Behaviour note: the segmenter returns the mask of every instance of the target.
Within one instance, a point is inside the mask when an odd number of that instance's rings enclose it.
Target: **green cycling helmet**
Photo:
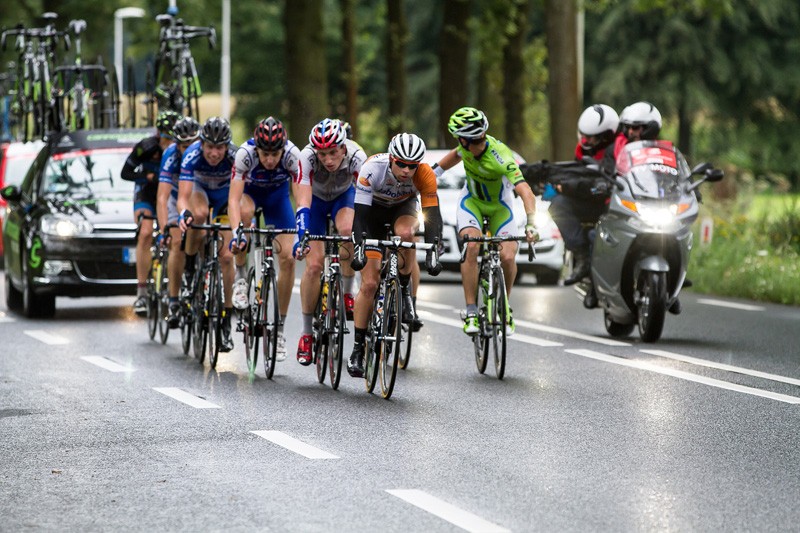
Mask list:
[[[176,122],[183,118],[181,114],[171,110],[166,110],[159,113],[157,116],[155,125],[159,132],[173,136],[173,128]]]
[[[487,116],[481,111],[472,107],[462,107],[452,114],[448,123],[448,129],[454,137],[460,137],[468,139],[476,139],[484,136],[489,126]]]

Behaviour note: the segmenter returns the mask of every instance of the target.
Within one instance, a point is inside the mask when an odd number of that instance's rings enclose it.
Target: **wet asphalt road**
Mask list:
[[[410,369],[401,373],[391,401],[365,393],[363,381],[344,377],[338,392],[316,382],[315,372],[292,361],[300,324],[296,294],[286,326],[290,357],[278,365],[274,380],[248,379],[240,337],[233,352],[221,355],[216,371],[183,354],[175,331],[165,346],[147,339],[145,323],[130,312],[131,298],[59,300],[55,320],[26,320],[0,307],[0,514],[3,530],[116,531],[464,531],[797,531],[800,490],[800,309],[683,294],[684,314],[668,317],[662,341],[645,345],[635,336],[613,342],[605,333],[601,313],[583,310],[572,289],[519,286],[511,296],[519,331],[510,341],[506,379],[477,374],[469,340],[458,328],[462,289],[452,282],[422,286],[418,305],[426,325],[416,338]]]

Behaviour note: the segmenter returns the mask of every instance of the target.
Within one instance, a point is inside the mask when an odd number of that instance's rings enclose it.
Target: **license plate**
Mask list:
[[[131,247],[129,248],[122,248],[122,259],[124,263],[129,264],[136,264],[136,247]]]

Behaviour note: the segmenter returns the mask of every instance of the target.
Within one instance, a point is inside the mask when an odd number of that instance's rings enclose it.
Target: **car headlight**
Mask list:
[[[537,209],[534,220],[535,224],[537,228],[543,228],[548,225],[552,223],[552,218],[547,210]]]
[[[79,235],[87,235],[92,233],[93,229],[92,225],[88,221],[81,219],[75,219],[52,215],[46,215],[41,220],[41,231],[46,234],[58,237],[73,237]]]

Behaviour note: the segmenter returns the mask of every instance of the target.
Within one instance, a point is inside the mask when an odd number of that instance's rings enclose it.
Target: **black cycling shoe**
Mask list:
[[[231,337],[231,324],[230,319],[230,317],[223,318],[221,325],[221,334],[219,352],[229,352],[233,349],[234,345],[233,341]]]
[[[403,302],[402,323],[409,324],[413,322],[416,316],[416,314],[413,299],[411,295],[410,290],[408,286],[401,288],[401,291]]]
[[[180,303],[176,302],[169,303],[169,308],[168,317],[167,321],[169,329],[177,329],[180,325],[180,320],[181,316],[180,311]]]
[[[424,323],[419,317],[415,314],[414,318],[411,323],[411,331],[416,332],[417,332],[423,327]]]
[[[348,374],[352,377],[359,378],[364,376],[364,369],[363,365],[364,357],[364,344],[356,343],[350,356],[347,367]]]

